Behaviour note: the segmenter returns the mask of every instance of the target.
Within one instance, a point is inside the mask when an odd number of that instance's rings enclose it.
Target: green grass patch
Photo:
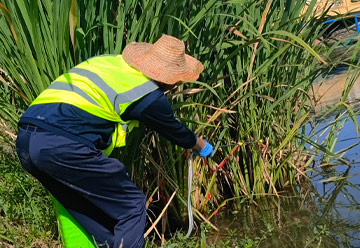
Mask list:
[[[0,235],[1,247],[22,247],[59,247],[59,239],[57,229],[57,223],[53,209],[49,193],[32,177],[23,169],[14,154],[4,151],[0,153],[0,209],[1,213],[0,220]]]

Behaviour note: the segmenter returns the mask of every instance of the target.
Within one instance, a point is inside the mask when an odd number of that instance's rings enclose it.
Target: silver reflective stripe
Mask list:
[[[119,105],[124,103],[131,102],[141,97],[154,90],[158,88],[157,84],[154,81],[150,80],[145,83],[134,88],[126,92],[118,94],[117,95],[114,103],[116,112],[120,113]]]
[[[99,76],[95,73],[85,69],[78,68],[74,68],[69,71],[69,72],[78,74],[82,76],[86,77],[99,87],[106,95],[112,104],[113,104],[117,94],[115,90],[114,90]]]
[[[78,87],[72,84],[62,82],[58,81],[54,81],[49,87],[51,89],[56,89],[63,90],[72,91],[78,94],[90,102],[100,107],[101,107],[96,101],[91,98],[88,94]]]
[[[126,92],[118,94],[99,76],[95,73],[85,69],[77,68],[72,68],[69,72],[78,74],[82,76],[86,77],[99,87],[106,95],[112,104],[115,110],[119,114],[121,114],[120,106],[118,105],[125,103],[131,102],[145,95],[158,88],[157,84],[154,81],[150,80],[145,83],[134,88]]]
[[[128,125],[125,123],[121,123],[121,126],[124,131],[126,132],[130,131],[128,129]]]

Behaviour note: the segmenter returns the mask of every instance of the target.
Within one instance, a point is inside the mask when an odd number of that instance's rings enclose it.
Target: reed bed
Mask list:
[[[331,158],[342,161],[341,156],[331,152],[337,135],[330,137],[326,143],[312,141],[305,131],[305,125],[314,120],[312,114],[314,101],[308,93],[317,78],[343,62],[339,59],[329,59],[336,44],[329,47],[323,35],[326,31],[324,24],[326,12],[315,18],[312,11],[316,1],[296,0],[284,0],[254,1],[234,0],[230,1],[202,0],[167,1],[147,0],[111,1],[101,0],[67,1],[3,0],[0,4],[0,59],[1,103],[0,114],[3,140],[12,146],[15,139],[17,121],[32,100],[58,76],[76,64],[90,57],[106,53],[121,53],[125,45],[132,41],[153,42],[164,33],[180,38],[185,42],[188,53],[196,57],[204,63],[206,69],[198,81],[183,84],[168,94],[178,118],[198,135],[208,140],[215,148],[214,156],[208,160],[193,156],[195,178],[191,192],[196,216],[200,219],[202,213],[208,219],[218,213],[225,204],[231,204],[235,208],[241,208],[245,202],[256,203],[257,199],[265,195],[280,196],[287,186],[298,186],[315,155],[305,147],[308,142]],[[155,219],[156,215],[167,202],[174,191],[178,192],[167,212],[172,219],[184,221],[187,190],[187,168],[191,152],[178,147],[142,126],[129,136],[127,147],[115,151],[112,156],[119,158],[126,165],[133,180],[148,195],[151,212],[148,217]],[[350,114],[352,109],[347,106],[347,95],[354,79],[350,79],[340,104],[332,109],[340,111],[345,107]],[[345,62],[358,69],[355,55]],[[355,43],[350,52],[357,54],[359,44]]]

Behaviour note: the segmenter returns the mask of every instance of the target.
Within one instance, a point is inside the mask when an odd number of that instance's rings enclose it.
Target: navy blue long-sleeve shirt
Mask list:
[[[115,128],[116,123],[100,118],[72,105],[61,103],[53,103],[49,104],[32,105],[28,109],[22,116],[18,125],[25,123],[35,125],[58,134],[66,136],[87,144],[92,144],[99,149],[104,149],[111,144],[111,136]],[[170,103],[162,91],[157,89],[131,104],[121,116],[124,121],[131,120],[137,120],[144,123],[148,127],[156,131],[169,140],[178,145],[185,148],[192,148],[196,143],[196,135],[184,125],[176,119]]]

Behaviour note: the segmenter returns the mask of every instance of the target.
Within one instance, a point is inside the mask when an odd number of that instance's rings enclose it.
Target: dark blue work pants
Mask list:
[[[107,157],[102,151],[34,126],[22,124],[19,128],[17,143],[17,152],[23,167],[43,184],[50,192],[89,233],[93,235],[98,244],[116,248],[122,243],[124,248],[133,247],[142,247],[144,242],[143,238],[146,219],[146,199],[144,194],[135,186],[126,173],[125,166],[116,159]]]

